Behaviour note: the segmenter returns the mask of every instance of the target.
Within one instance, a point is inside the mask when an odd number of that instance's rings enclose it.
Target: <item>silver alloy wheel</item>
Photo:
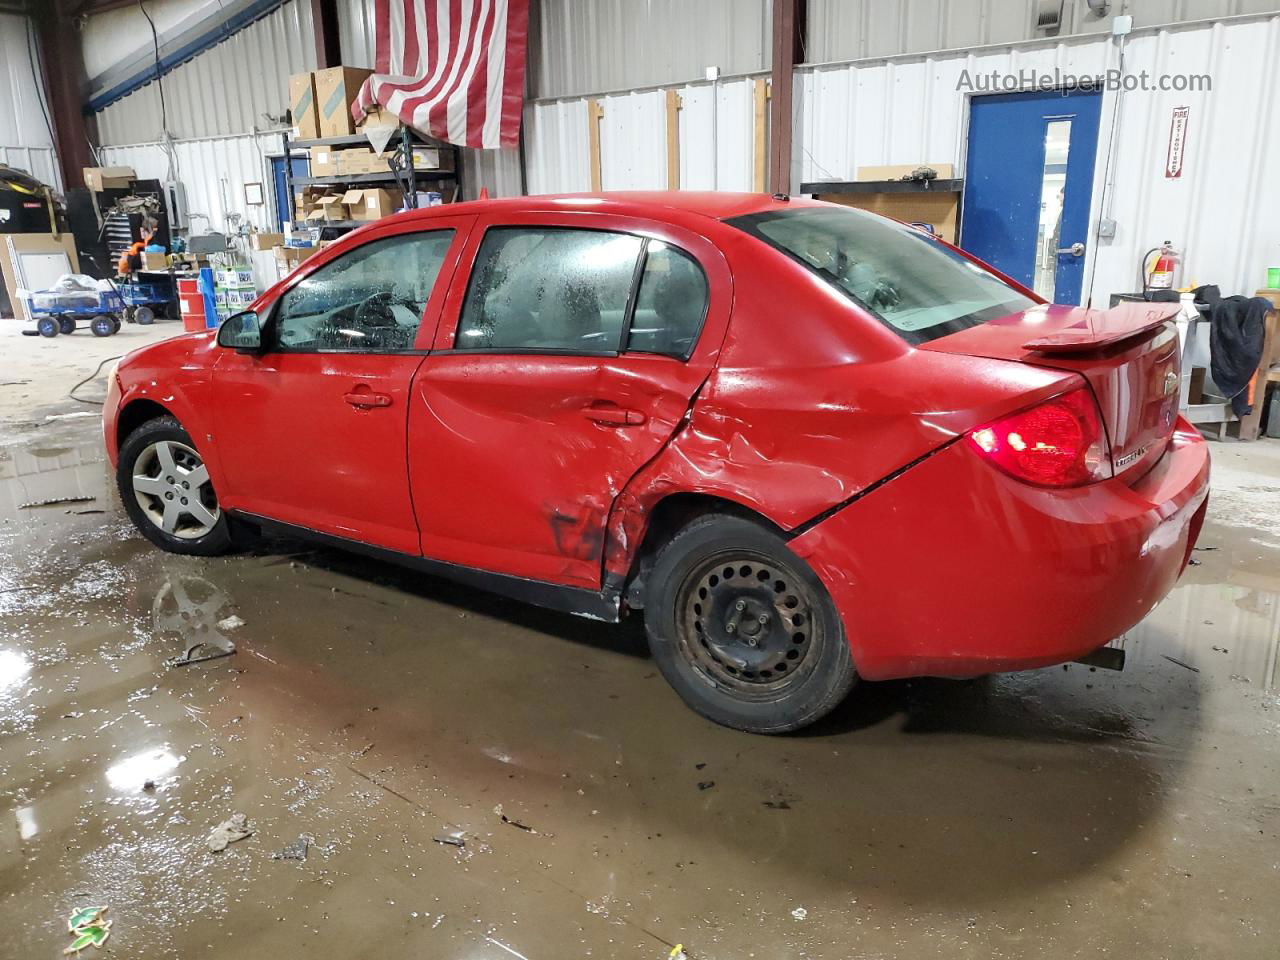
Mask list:
[[[134,462],[132,485],[137,502],[148,519],[167,534],[185,540],[199,539],[212,531],[219,518],[219,510],[206,467],[197,452],[189,446],[178,441],[160,440],[146,446]]]

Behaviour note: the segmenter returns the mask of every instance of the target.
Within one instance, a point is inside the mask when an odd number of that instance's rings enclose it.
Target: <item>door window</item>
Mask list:
[[[627,234],[569,228],[505,227],[488,230],[477,255],[454,347],[466,350],[557,352],[580,354],[611,354],[619,351],[637,264],[645,241]]]
[[[393,353],[412,349],[425,308],[454,234],[452,229],[395,235],[360,246],[301,280],[281,297],[275,310],[273,338],[275,347],[282,352],[346,352]]]
[[[627,351],[662,354],[687,359],[691,352],[706,313],[708,301],[708,288],[705,276],[696,261],[686,253],[662,241],[650,239],[647,243],[645,264],[628,333]]]

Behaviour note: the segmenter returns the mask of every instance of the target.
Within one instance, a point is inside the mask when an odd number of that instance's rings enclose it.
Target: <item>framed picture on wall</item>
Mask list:
[[[264,194],[262,182],[247,182],[244,186],[245,199],[246,205],[253,206],[259,206],[264,204]]]

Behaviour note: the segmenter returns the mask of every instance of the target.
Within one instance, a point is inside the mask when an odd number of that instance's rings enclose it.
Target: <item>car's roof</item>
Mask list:
[[[523,213],[571,210],[587,210],[676,222],[692,217],[704,217],[718,220],[790,206],[813,205],[815,201],[782,199],[764,194],[702,191],[624,191],[612,192],[524,196],[461,202],[427,208],[408,215],[424,218],[470,214]]]

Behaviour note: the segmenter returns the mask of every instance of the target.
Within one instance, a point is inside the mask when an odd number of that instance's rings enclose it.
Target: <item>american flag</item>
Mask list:
[[[375,72],[365,83],[351,109],[357,122],[378,104],[415,128],[444,141],[476,148],[510,147],[517,145],[523,99],[529,0],[374,0]]]

